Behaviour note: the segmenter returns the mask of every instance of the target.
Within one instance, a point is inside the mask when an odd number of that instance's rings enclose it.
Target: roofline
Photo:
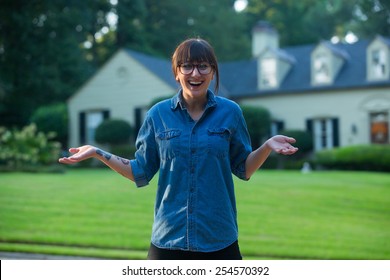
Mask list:
[[[268,90],[259,92],[259,91],[255,92],[237,95],[228,95],[227,98],[237,101],[242,100],[250,98],[257,98],[275,96],[280,96],[297,93],[307,94],[308,93],[319,93],[329,91],[333,92],[338,89],[346,91],[366,89],[369,88],[390,88],[390,84],[387,80],[387,82],[377,82],[368,84],[363,86],[341,86],[337,87],[331,86],[327,86],[318,88],[296,89],[277,91]]]

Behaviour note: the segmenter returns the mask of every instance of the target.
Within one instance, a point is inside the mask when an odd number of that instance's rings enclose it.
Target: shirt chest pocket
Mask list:
[[[157,137],[159,144],[160,149],[159,150],[160,155],[161,159],[170,159],[178,156],[180,152],[180,140],[181,130],[175,129],[171,129],[157,133]]]
[[[224,158],[224,157],[228,156],[229,152],[230,141],[231,133],[229,129],[225,128],[211,128],[207,130],[208,136],[208,152],[211,154],[220,158]]]

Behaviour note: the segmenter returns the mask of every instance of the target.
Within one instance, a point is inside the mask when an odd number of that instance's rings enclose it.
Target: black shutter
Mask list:
[[[312,134],[313,134],[313,120],[311,119],[307,119],[306,122],[306,130]]]
[[[283,121],[277,121],[277,129],[278,133],[279,133],[284,130],[284,126],[285,128],[284,123]]]
[[[81,145],[85,144],[86,138],[86,125],[85,120],[86,122],[86,116],[85,112],[80,112],[79,115],[79,144]]]
[[[135,116],[135,124],[134,129],[135,135],[138,135],[138,133],[141,127],[143,119],[142,121],[142,108],[135,108],[135,112],[134,110]]]
[[[339,120],[337,118],[333,118],[332,121],[333,137],[333,146],[335,147],[339,147]]]
[[[110,117],[110,111],[108,110],[104,110],[102,111],[103,115],[103,120],[108,120]]]

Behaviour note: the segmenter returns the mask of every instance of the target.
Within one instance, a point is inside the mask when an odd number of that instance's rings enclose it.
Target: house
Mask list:
[[[378,36],[370,40],[360,40],[353,44],[333,44],[328,41],[323,41],[316,44],[280,48],[277,32],[266,22],[259,22],[253,29],[252,52],[253,58],[249,60],[219,63],[221,84],[219,94],[243,104],[266,107],[272,115],[272,134],[277,134],[281,129],[308,130],[313,134],[315,150],[351,145],[376,143],[389,144],[390,86],[390,39]],[[178,85],[173,77],[169,60],[163,60],[129,50],[121,50],[69,100],[70,126],[70,145],[75,146],[85,143],[93,143],[93,131],[104,118],[118,118],[126,120],[137,128],[141,123],[150,102],[156,97],[172,95],[177,91]]]

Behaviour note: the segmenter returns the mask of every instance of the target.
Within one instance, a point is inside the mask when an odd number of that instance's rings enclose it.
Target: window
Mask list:
[[[276,59],[270,58],[265,58],[261,61],[262,85],[262,86],[267,87],[276,87],[277,85],[277,63]]]
[[[334,118],[323,118],[319,119],[307,120],[307,129],[312,132],[314,144],[314,150],[317,151],[325,149],[328,149],[339,146],[338,119]]]
[[[389,130],[388,113],[386,112],[382,112],[380,113],[372,113],[370,117],[370,127],[371,143],[376,144],[387,144],[389,141]]]
[[[109,111],[107,110],[104,110],[100,111],[94,111],[80,112],[79,117],[79,140],[81,145],[86,143],[91,144],[95,143],[95,133],[96,129],[100,124],[100,123],[109,118]]]
[[[386,75],[386,54],[384,49],[376,49],[372,51],[372,77],[375,78],[384,78]]]
[[[148,110],[148,108],[146,107],[138,107],[134,109],[135,125],[134,132],[135,130],[135,135],[138,135],[138,133],[141,127],[143,122],[144,122],[145,117]]]
[[[314,79],[315,83],[327,83],[331,81],[331,77],[330,70],[329,60],[328,56],[324,53],[319,53],[315,56],[314,61],[314,66],[313,64],[314,70]]]
[[[271,121],[270,131],[270,135],[273,136],[280,134],[281,132],[284,128],[284,123],[283,121],[279,121],[273,120],[275,121]]]
[[[87,143],[94,143],[95,141],[95,131],[96,129],[103,120],[103,114],[100,112],[90,112],[86,114],[86,139]]]

